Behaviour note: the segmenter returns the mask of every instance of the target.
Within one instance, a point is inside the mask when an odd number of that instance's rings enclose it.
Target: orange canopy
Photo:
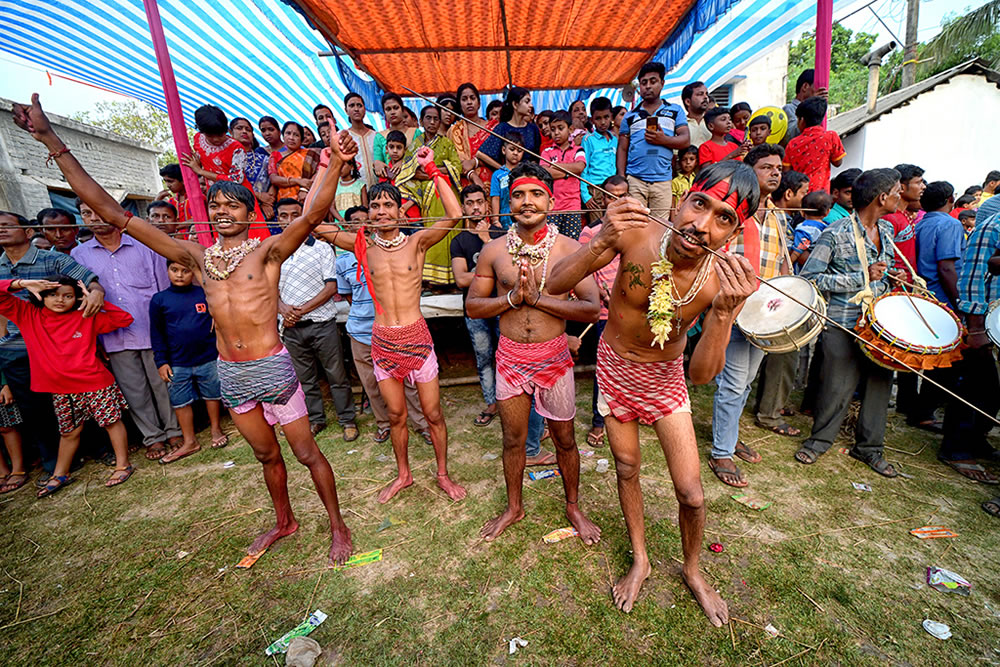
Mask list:
[[[464,0],[455,3],[447,0],[297,0],[298,4],[330,42],[339,46],[384,89],[402,93],[402,85],[424,94],[453,93],[462,82],[474,80],[483,93],[499,91],[510,83],[532,89],[584,88],[605,87],[624,84],[656,53],[695,0],[647,0],[641,3],[617,3],[606,0],[558,0],[552,3],[535,0]]]

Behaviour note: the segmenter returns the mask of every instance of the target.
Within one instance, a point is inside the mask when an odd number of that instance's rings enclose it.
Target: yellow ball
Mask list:
[[[787,115],[782,108],[771,106],[767,106],[759,109],[754,112],[749,120],[759,116],[767,116],[771,122],[771,131],[766,140],[767,143],[775,144],[780,142],[786,134],[788,126],[788,119]]]

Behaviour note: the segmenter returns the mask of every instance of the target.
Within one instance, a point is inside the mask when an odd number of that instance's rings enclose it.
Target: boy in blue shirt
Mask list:
[[[518,131],[511,131],[506,134],[507,141],[501,147],[501,155],[505,163],[493,173],[490,187],[491,211],[494,218],[505,229],[511,226],[509,183],[509,173],[523,160],[524,148],[523,138]]]
[[[591,103],[590,110],[594,131],[583,138],[582,146],[586,157],[586,165],[581,177],[597,186],[616,173],[617,138],[611,131],[613,106],[610,99],[602,96],[594,99]],[[581,200],[586,208],[596,208],[590,202],[593,197],[590,187],[581,181]],[[595,214],[597,219],[603,216]]]
[[[161,464],[168,464],[201,450],[195,435],[192,404],[199,398],[205,400],[211,426],[212,448],[219,448],[228,444],[228,437],[222,430],[220,424],[221,390],[216,366],[218,354],[213,320],[208,311],[205,294],[202,287],[192,284],[193,274],[186,266],[168,260],[167,271],[171,286],[153,296],[149,304],[151,342],[154,359],[160,376],[168,386],[171,405],[174,409],[182,431],[183,445],[159,459]]]
[[[819,237],[828,224],[824,219],[829,213],[833,203],[831,195],[825,191],[812,191],[802,199],[801,205],[804,210],[804,221],[795,227],[790,257],[797,273],[805,263],[809,256],[811,246]]]

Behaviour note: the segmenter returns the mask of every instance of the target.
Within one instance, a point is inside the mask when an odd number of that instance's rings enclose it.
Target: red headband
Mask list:
[[[513,181],[513,183],[509,186],[511,191],[522,185],[535,185],[541,188],[551,197],[553,196],[551,189],[544,182],[537,178],[528,176],[522,176]]]
[[[738,202],[738,196],[735,190],[732,190],[730,181],[726,180],[721,180],[712,187],[707,188],[695,183],[690,190],[692,192],[700,192],[729,205],[735,209],[738,221],[741,225],[749,216],[749,206],[748,201]]]

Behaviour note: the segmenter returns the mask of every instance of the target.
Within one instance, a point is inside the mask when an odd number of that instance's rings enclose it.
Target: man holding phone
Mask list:
[[[665,68],[661,63],[649,62],[640,69],[638,78],[641,103],[635,110],[626,114],[620,126],[616,160],[617,174],[627,179],[630,194],[651,209],[654,216],[668,217],[672,199],[671,180],[673,151],[686,148],[690,143],[687,119],[683,108],[659,98],[664,82]]]

